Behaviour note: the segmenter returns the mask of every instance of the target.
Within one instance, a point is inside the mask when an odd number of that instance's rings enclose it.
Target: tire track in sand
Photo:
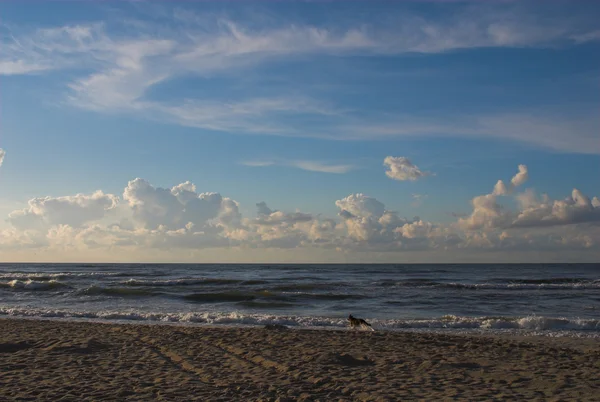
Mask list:
[[[205,371],[189,362],[187,359],[164,346],[160,345],[158,341],[148,336],[140,336],[139,332],[114,327],[110,329],[114,332],[130,335],[133,337],[134,342],[141,343],[149,347],[151,351],[180,370],[192,375],[201,382],[206,385],[215,387],[219,384],[215,384],[210,375]]]

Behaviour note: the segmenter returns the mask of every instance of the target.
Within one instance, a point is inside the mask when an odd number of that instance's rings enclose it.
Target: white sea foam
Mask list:
[[[56,280],[42,281],[37,281],[30,279],[23,281],[15,279],[8,282],[0,282],[0,287],[34,291],[35,290],[47,290],[54,289],[62,287],[69,287],[65,284]]]
[[[219,325],[257,325],[278,324],[292,327],[309,328],[321,327],[330,328],[340,328],[347,327],[347,318],[285,315],[251,314],[236,312],[201,312],[179,313],[144,312],[132,310],[122,311],[107,310],[103,311],[89,311],[38,309],[29,309],[0,307],[0,315],[17,317],[72,318],[111,320],[144,321],[151,323],[167,322],[184,324],[189,323]],[[595,337],[600,337],[600,320],[596,319],[562,318],[556,318],[539,316],[517,317],[464,317],[448,315],[439,318],[423,319],[399,319],[385,320],[375,319],[369,320],[375,329],[382,330],[478,330],[486,332],[496,332],[500,330],[541,331],[557,332],[572,331],[584,331]]]
[[[230,282],[234,283],[241,282],[236,280],[212,280],[204,278],[185,278],[181,279],[161,280],[146,280],[130,279],[126,281],[120,283],[127,286],[150,286],[148,287],[157,286],[181,286],[201,284],[214,282],[221,283],[221,282],[226,283]]]
[[[125,273],[115,272],[61,272],[39,273],[13,272],[6,272],[4,273],[0,273],[0,280],[14,279],[23,280],[31,279],[32,280],[48,280],[60,278],[96,277],[119,276],[125,275]]]

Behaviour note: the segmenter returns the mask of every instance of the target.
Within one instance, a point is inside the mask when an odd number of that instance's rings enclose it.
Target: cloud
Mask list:
[[[592,31],[581,34],[572,35],[571,38],[572,39],[577,43],[584,43],[594,41],[599,41],[600,39],[600,30],[594,30],[596,31]]]
[[[134,220],[143,227],[149,229],[163,228],[176,230],[185,228],[189,224],[201,228],[209,226],[213,219],[217,223],[234,224],[239,218],[239,212],[237,203],[230,199],[222,197],[219,193],[197,193],[194,185],[188,181],[168,189],[155,187],[145,180],[137,178],[129,182],[123,193],[123,198],[128,204],[132,211]]]
[[[118,197],[111,194],[106,194],[101,191],[98,191],[90,195],[78,194],[73,196],[34,198],[28,202],[28,208],[14,211],[9,215],[8,221],[17,229],[34,229],[47,226],[64,224],[74,227],[79,227],[88,222],[98,220],[104,217],[107,212],[115,208],[119,202]]]
[[[0,61],[0,75],[21,75],[34,73],[39,72],[50,69],[50,67],[45,65],[40,64],[28,63],[23,60],[9,61],[11,60]]]
[[[387,13],[375,23],[318,25],[261,16],[261,24],[254,24],[251,18],[236,20],[197,14],[182,9],[168,10],[154,22],[140,21],[129,15],[121,22],[109,21],[37,29],[29,32],[14,29],[0,39],[0,74],[28,74],[56,70],[71,70],[76,77],[68,85],[67,99],[72,106],[105,113],[127,113],[153,120],[212,131],[242,134],[322,138],[344,140],[426,135],[435,136],[502,138],[568,152],[600,154],[600,145],[596,139],[599,120],[594,108],[588,116],[556,117],[553,112],[502,113],[478,116],[469,115],[422,119],[415,117],[391,117],[369,112],[360,115],[354,110],[345,110],[316,99],[294,95],[279,97],[252,96],[229,99],[206,99],[207,95],[159,101],[151,95],[157,84],[188,76],[212,77],[235,73],[278,60],[307,56],[394,56],[412,53],[434,54],[463,49],[494,47],[548,47],[586,42],[597,37],[597,28],[584,17],[566,19],[559,13],[550,13],[541,18],[538,11],[522,6],[467,6],[458,4],[442,17],[425,17],[413,11]],[[313,161],[305,161],[306,170],[342,173],[351,169],[350,165],[326,166]],[[296,124],[300,118],[315,124],[320,129],[307,129]]]
[[[384,166],[387,166],[389,170],[385,172],[387,176],[395,180],[404,181],[415,181],[423,177],[431,175],[431,173],[422,171],[407,158],[405,157],[397,157],[387,156],[384,160]]]
[[[260,216],[266,216],[270,215],[274,212],[278,212],[270,209],[264,201],[256,204],[257,210],[257,214]]]
[[[342,199],[335,202],[335,205],[342,211],[339,213],[352,217],[368,217],[378,218],[382,217],[385,211],[385,205],[373,197],[370,197],[361,193],[357,194],[352,194]]]
[[[95,250],[115,258],[130,253],[141,256],[156,253],[176,261],[184,250],[189,253],[226,248],[233,253],[242,250],[296,250],[309,254],[317,250],[328,250],[346,253],[373,252],[397,253],[426,251],[430,253],[448,252],[468,258],[473,253],[503,251],[550,253],[558,251],[579,251],[590,257],[597,256],[600,242],[600,201],[597,197],[590,198],[576,189],[564,200],[551,200],[546,196],[537,196],[532,189],[517,192],[526,182],[529,169],[521,164],[509,185],[495,186],[504,190],[473,197],[473,213],[452,223],[434,223],[418,217],[406,218],[388,208],[378,199],[361,193],[351,194],[334,202],[340,216],[335,219],[300,211],[283,211],[271,208],[266,202],[257,202],[257,217],[243,217],[238,202],[215,192],[200,192],[193,183],[186,181],[169,188],[157,187],[140,178],[129,181],[123,192],[123,203],[117,196],[100,192],[59,197],[33,198],[26,209],[13,211],[8,218],[12,228],[0,231],[0,250],[51,250],[60,254],[90,253]],[[516,201],[517,209],[502,206],[501,200],[510,198]]]
[[[263,161],[257,160],[259,161],[247,161],[239,162],[243,165],[251,167],[262,167],[271,166],[275,164],[275,162],[269,161]]]
[[[396,212],[386,210],[385,205],[376,199],[359,193],[350,195],[336,202],[336,206],[340,209],[340,215],[344,221],[347,231],[347,238],[341,242],[351,249],[360,248],[367,249],[372,248],[382,251],[397,249],[398,250],[414,247],[423,247],[430,242],[427,236],[417,239],[416,231],[411,229],[415,223],[430,229],[434,226],[416,217],[411,220],[399,217]],[[425,233],[423,230],[417,233]]]
[[[496,184],[492,193],[494,195],[506,195],[510,194],[519,186],[525,183],[528,179],[528,170],[526,165],[521,164],[518,167],[519,172],[512,178],[509,186],[506,186],[502,180],[498,180]]]
[[[573,189],[571,196],[563,200],[550,200],[548,196],[537,197],[531,189],[519,194],[514,194],[517,187],[523,185],[528,178],[528,168],[524,165],[518,165],[519,172],[511,179],[511,184],[507,187],[501,179],[497,182],[492,193],[475,197],[472,201],[473,211],[469,216],[458,219],[458,226],[469,230],[486,229],[497,229],[526,228],[571,225],[581,223],[594,223],[600,221],[600,201],[597,197],[589,198],[577,189]],[[498,196],[514,195],[520,210],[514,211],[503,207],[498,201]]]
[[[461,227],[472,230],[474,229],[504,227],[509,226],[511,217],[509,211],[507,211],[497,202],[498,196],[505,196],[511,194],[517,186],[522,185],[528,178],[528,170],[526,165],[518,165],[518,173],[514,175],[509,186],[506,186],[502,180],[498,180],[493,189],[492,193],[475,197],[471,201],[473,208],[472,213],[467,217],[458,219],[458,223]]]
[[[4,149],[0,148],[0,166],[2,166],[6,153]]]
[[[414,207],[418,207],[422,205],[424,201],[424,200],[428,198],[428,195],[424,194],[411,194],[411,196],[413,199],[414,200],[412,204],[410,204]]]
[[[583,223],[600,222],[600,201],[596,196],[591,200],[578,189],[573,189],[571,196],[563,200],[558,200],[552,201],[546,196],[539,200],[531,193],[526,193],[518,197],[522,208],[518,215],[511,225],[513,227],[525,227],[548,226],[567,225],[579,223]]]
[[[348,172],[354,168],[352,165],[328,165],[313,161],[293,161],[291,165],[300,169],[310,171],[321,172],[326,173],[343,174]]]
[[[403,137],[416,138],[421,137],[454,138],[502,139],[552,150],[567,152],[589,154],[600,154],[600,143],[597,139],[597,128],[600,124],[600,116],[595,112],[595,108],[583,110],[576,116],[565,116],[551,109],[538,109],[519,113],[501,112],[493,114],[441,116],[437,118],[423,118],[412,116],[378,116],[377,122],[353,121],[349,124],[340,123],[330,132],[321,133],[323,138],[352,140],[373,139],[385,139]]]
[[[338,174],[343,174],[355,169],[355,165],[345,164],[329,164],[318,161],[304,160],[284,160],[274,161],[259,160],[255,161],[245,161],[240,163],[244,165],[252,167],[281,166],[285,166],[297,168],[303,170],[315,172]]]

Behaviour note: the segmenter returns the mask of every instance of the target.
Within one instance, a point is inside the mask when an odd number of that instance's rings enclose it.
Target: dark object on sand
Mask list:
[[[350,314],[348,318],[350,325],[350,327],[354,329],[357,328],[367,329],[368,328],[374,331],[374,330],[371,325],[363,319],[354,317]]]

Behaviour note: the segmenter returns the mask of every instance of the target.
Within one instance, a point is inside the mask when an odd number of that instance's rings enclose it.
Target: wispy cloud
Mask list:
[[[306,160],[261,160],[239,162],[243,165],[253,167],[280,166],[284,166],[296,168],[308,171],[337,174],[343,174],[355,169],[356,169],[356,166],[349,164],[329,164],[318,161]]]
[[[422,205],[424,201],[428,198],[428,195],[424,194],[411,194],[413,201],[411,205],[414,207],[418,207]]]
[[[588,24],[576,24],[573,19],[554,17],[538,18],[537,13],[525,12],[513,6],[460,7],[443,17],[427,17],[409,12],[386,15],[378,25],[368,21],[360,25],[323,26],[298,22],[284,21],[253,25],[247,19],[243,23],[229,18],[209,18],[181,9],[163,13],[170,23],[157,29],[156,24],[137,20],[135,34],[127,29],[118,29],[103,22],[40,29],[27,33],[10,32],[0,39],[0,74],[10,75],[40,73],[55,69],[71,69],[76,76],[68,85],[68,100],[72,106],[100,112],[127,113],[180,125],[216,131],[244,134],[323,138],[342,140],[355,139],[359,140],[408,136],[446,136],[476,138],[503,138],[567,152],[600,153],[600,144],[597,140],[598,117],[593,113],[582,118],[560,119],[550,113],[507,113],[478,116],[470,115],[421,119],[415,116],[391,117],[372,112],[357,113],[310,96],[301,95],[255,96],[225,100],[200,94],[195,98],[180,98],[167,101],[153,98],[148,92],[159,84],[178,77],[192,75],[210,77],[244,71],[278,59],[309,55],[388,56],[410,53],[436,54],[455,50],[489,47],[544,47],[567,43],[575,44],[598,39],[598,30]],[[326,171],[328,167],[306,164],[300,169]],[[300,120],[312,122],[310,127],[296,124]],[[177,29],[177,23],[185,23],[185,29]],[[93,72],[81,73],[82,67]],[[339,172],[345,167],[335,167]]]
[[[329,165],[314,161],[293,161],[290,165],[304,170],[311,171],[327,173],[331,173],[340,174],[346,173],[355,168],[353,165]]]
[[[240,164],[251,167],[262,167],[271,166],[275,164],[274,162],[270,161],[265,161],[257,160],[255,161],[246,161],[240,162]]]

